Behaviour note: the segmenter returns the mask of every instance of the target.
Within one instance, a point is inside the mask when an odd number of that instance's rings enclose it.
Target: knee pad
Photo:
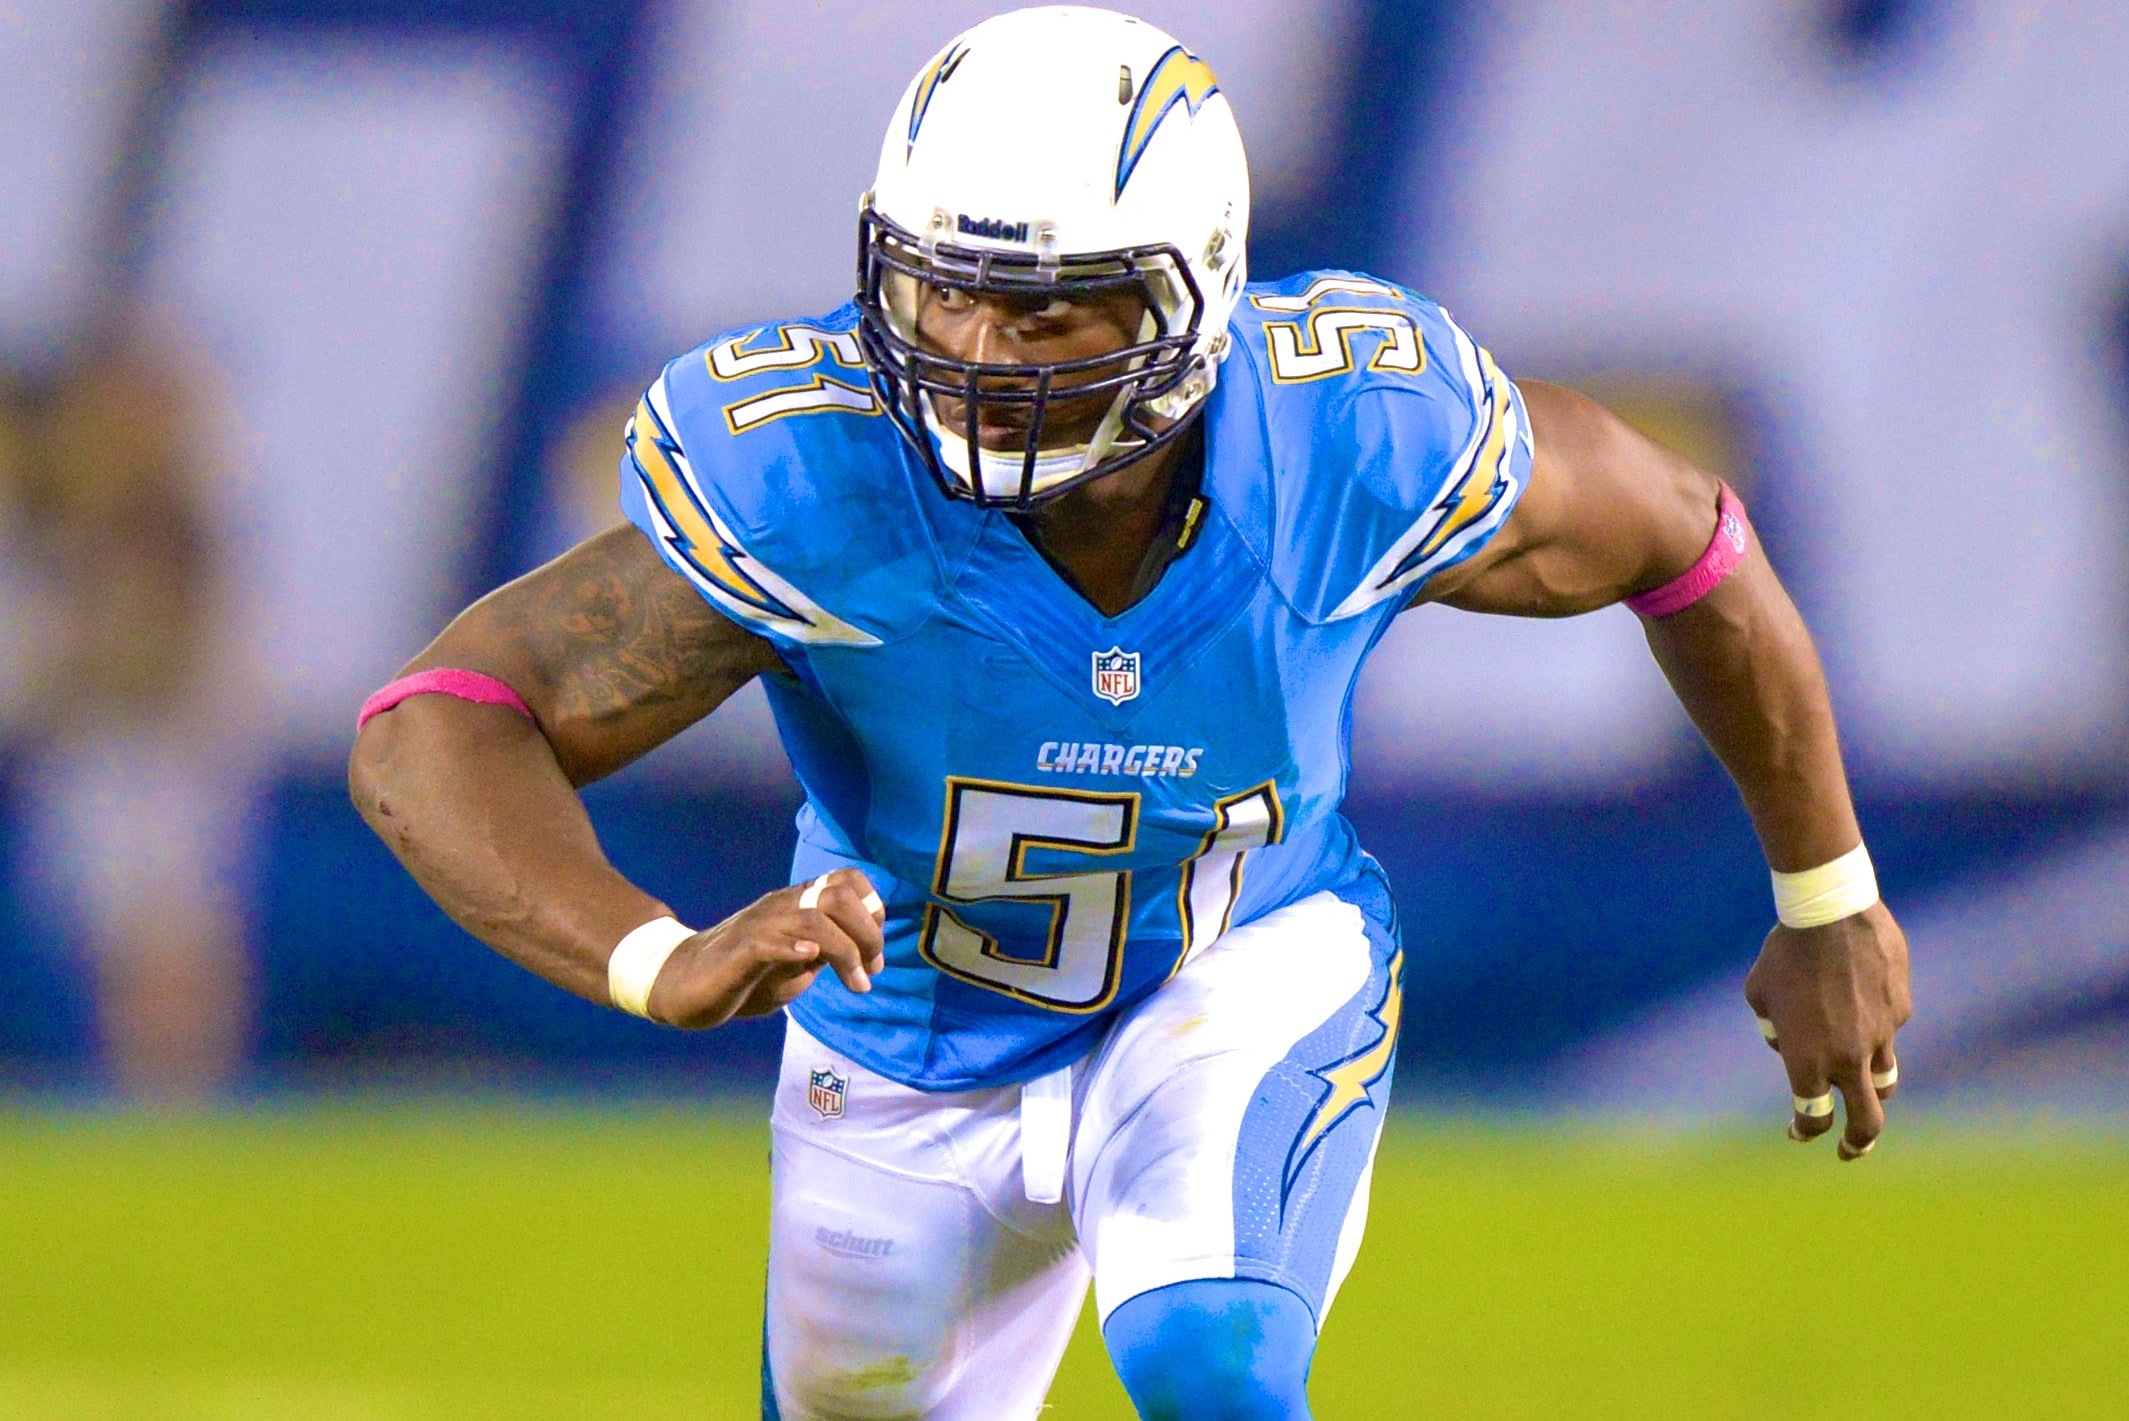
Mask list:
[[[1219,1279],[1179,1283],[1141,1294],[1116,1307],[1103,1327],[1104,1341],[1120,1378],[1142,1421],[1307,1421],[1306,1381],[1316,1339],[1315,1319],[1297,1294],[1283,1287],[1253,1280]]]

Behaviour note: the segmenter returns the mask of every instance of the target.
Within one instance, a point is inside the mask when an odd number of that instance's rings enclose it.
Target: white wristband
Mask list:
[[[1809,928],[1831,923],[1861,911],[1878,902],[1880,893],[1866,846],[1859,844],[1856,848],[1823,865],[1796,873],[1771,872],[1773,891],[1779,922],[1791,928]]]
[[[648,922],[627,933],[613,950],[608,963],[609,996],[614,1007],[648,1019],[648,997],[662,967],[680,943],[693,935],[695,931],[669,915]]]

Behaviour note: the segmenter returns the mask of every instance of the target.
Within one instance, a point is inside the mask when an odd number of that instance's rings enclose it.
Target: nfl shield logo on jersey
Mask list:
[[[1140,653],[1123,651],[1119,644],[1106,652],[1095,652],[1092,657],[1093,675],[1093,688],[1097,696],[1117,705],[1137,697],[1140,692]]]
[[[840,1118],[844,1113],[848,1083],[830,1068],[811,1070],[808,1089],[808,1104],[824,1119]]]

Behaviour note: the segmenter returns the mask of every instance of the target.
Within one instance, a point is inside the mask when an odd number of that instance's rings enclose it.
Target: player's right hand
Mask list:
[[[1839,1145],[1839,1158],[1852,1161],[1870,1153],[1886,1121],[1880,1102],[1894,1093],[1898,1079],[1895,1034],[1913,1015],[1908,948],[1903,931],[1881,902],[1846,918],[1809,929],[1773,928],[1746,980],[1746,995],[1770,1047],[1782,1057],[1797,1106],[1788,1127],[1790,1138],[1806,1143],[1833,1128],[1829,1089],[1839,1090],[1846,1104],[1846,1126]],[[1806,1113],[1801,1102],[1824,1101],[1818,1112]]]
[[[839,869],[824,877],[814,907],[801,907],[812,884],[796,884],[766,895],[728,919],[681,942],[661,969],[648,998],[649,1015],[658,1022],[689,1029],[711,1028],[735,1017],[763,1015],[778,1009],[805,991],[823,968],[832,968],[846,987],[855,992],[870,991],[871,975],[884,967],[884,913],[868,909],[879,900],[865,875],[856,869]]]

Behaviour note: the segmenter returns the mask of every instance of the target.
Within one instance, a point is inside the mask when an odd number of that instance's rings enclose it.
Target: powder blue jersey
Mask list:
[[[1377,870],[1342,815],[1352,691],[1367,654],[1425,579],[1473,554],[1504,522],[1528,474],[1531,441],[1515,387],[1441,309],[1409,291],[1352,273],[1319,272],[1249,289],[1234,318],[1231,351],[1205,407],[1202,500],[1188,546],[1138,604],[1106,618],[1064,581],[1008,516],[946,496],[881,409],[863,370],[852,306],[821,319],[733,331],[670,364],[636,409],[622,466],[623,510],[712,605],[775,643],[792,674],[766,678],[781,736],[805,793],[794,879],[859,866],[887,900],[887,966],[863,996],[824,972],[790,1010],[814,1036],[886,1077],[927,1090],[1008,1084],[1064,1065],[1222,930],[1328,888],[1364,904],[1385,904]]]

